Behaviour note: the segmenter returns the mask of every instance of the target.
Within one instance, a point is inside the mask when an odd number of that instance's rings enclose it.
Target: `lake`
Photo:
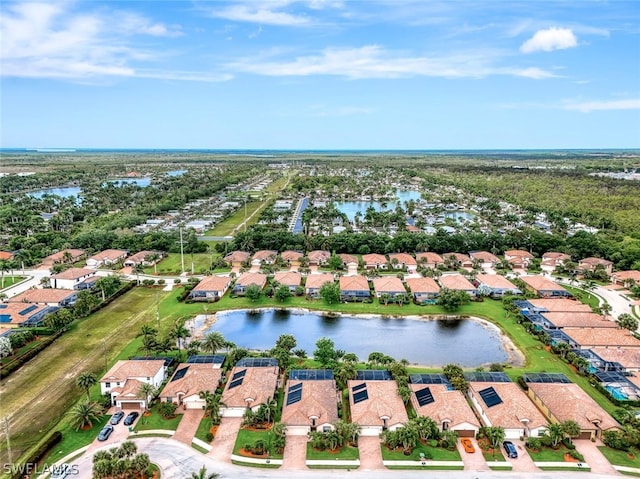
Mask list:
[[[395,209],[396,203],[399,200],[404,208],[406,202],[410,200],[419,201],[421,197],[420,192],[411,190],[397,190],[395,195],[398,200],[392,201],[388,201],[384,208],[381,202],[373,201],[348,201],[336,202],[336,208],[343,213],[346,214],[350,222],[354,221],[355,216],[358,211],[364,216],[368,207],[371,206],[377,211],[390,211]]]
[[[332,317],[304,310],[281,310],[268,309],[255,312],[246,310],[218,312],[215,323],[206,331],[219,331],[229,340],[245,348],[263,350],[271,349],[280,334],[293,334],[297,340],[297,348],[305,349],[309,357],[314,353],[315,343],[320,337],[330,337],[334,342],[336,348],[355,353],[361,359],[365,360],[371,352],[377,351],[398,359],[404,358],[415,364],[439,366],[451,363],[457,363],[464,367],[474,367],[496,362],[505,362],[509,357],[503,346],[499,331],[494,327],[473,319],[421,321],[405,317],[391,318],[376,315],[369,317],[348,315]],[[391,305],[390,310],[400,308]],[[196,321],[194,327],[202,326]]]
[[[123,186],[128,184],[135,185],[142,187],[146,187],[150,185],[152,179],[144,177],[145,178],[124,178],[118,179],[108,180],[109,183],[112,183],[116,186]]]
[[[32,197],[37,199],[41,199],[45,195],[54,195],[62,197],[70,197],[74,196],[77,197],[81,191],[81,187],[60,187],[56,188],[53,188],[38,190],[27,194]]]

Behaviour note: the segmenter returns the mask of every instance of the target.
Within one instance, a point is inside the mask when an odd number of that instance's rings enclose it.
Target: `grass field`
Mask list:
[[[582,302],[588,305],[592,308],[598,308],[600,303],[598,296],[587,291],[574,287],[563,284],[562,286],[566,289],[573,295]]]
[[[96,438],[98,434],[111,417],[110,415],[102,415],[99,422],[94,424],[91,429],[76,431],[68,425],[61,429],[62,435],[62,440],[52,449],[47,458],[47,462],[53,463],[74,451],[92,443]]]
[[[306,458],[309,460],[354,460],[359,459],[359,451],[357,447],[353,447],[346,445],[336,452],[326,450],[322,451],[314,449],[311,445],[311,443],[307,443],[307,451]]]
[[[598,448],[611,464],[616,465],[632,467],[636,468],[640,468],[640,453],[636,452],[632,460],[628,455],[628,452],[613,449],[606,446],[599,446]]]
[[[201,420],[197,430],[195,434],[195,437],[205,442],[208,442],[206,437],[210,430],[212,426],[212,422],[210,417],[206,416]]]
[[[457,449],[451,450],[431,447],[421,443],[419,443],[412,451],[412,453],[408,456],[401,450],[389,450],[386,446],[381,445],[382,456],[383,460],[393,460],[400,461],[413,460],[420,461],[420,453],[424,453],[427,458],[436,461],[461,461],[461,457]]]
[[[210,270],[212,263],[221,255],[215,251],[211,253],[197,253],[184,255],[184,261],[185,271],[189,273],[194,272],[197,274],[202,274]],[[166,275],[177,275],[182,272],[181,255],[178,253],[170,253],[161,261],[155,267],[149,267],[144,270],[146,274],[152,275],[157,273],[159,276]],[[230,269],[214,270],[218,272],[230,271]]]
[[[570,452],[565,446],[561,446],[561,447],[557,449],[547,448],[543,448],[539,451],[533,451],[527,448],[527,452],[534,462],[564,462],[564,454]]]
[[[205,236],[230,236],[238,226],[242,224],[245,218],[245,210],[244,204],[228,218],[216,225],[209,231],[205,232]],[[246,202],[246,218],[248,218],[247,227],[258,222],[259,217],[259,212],[266,204],[266,202],[258,201]]]
[[[138,420],[134,429],[135,431],[156,430],[160,429],[165,430],[171,430],[175,431],[183,417],[180,413],[173,418],[167,419],[163,418],[159,411],[159,404],[157,404],[151,408],[152,414],[149,416],[142,415]]]
[[[25,277],[19,276],[4,276],[0,282],[0,289],[8,288],[9,287],[25,279]]]

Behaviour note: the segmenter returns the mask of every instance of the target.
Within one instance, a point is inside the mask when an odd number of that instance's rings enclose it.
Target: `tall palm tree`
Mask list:
[[[227,345],[227,342],[224,337],[223,334],[217,331],[215,331],[206,334],[201,342],[201,347],[206,351],[210,351],[212,355]]]
[[[135,264],[133,268],[133,272],[136,274],[137,282],[138,286],[140,283],[140,274],[144,273],[144,265],[140,263],[136,264]]]
[[[98,422],[101,411],[100,407],[97,403],[88,401],[86,402],[78,403],[69,410],[66,414],[69,418],[72,427],[77,431],[81,428],[92,427],[94,422]]]
[[[145,409],[148,410],[150,401],[154,398],[157,392],[156,388],[152,384],[148,383],[142,383],[139,388],[137,394],[137,398],[144,399],[145,403]]]
[[[208,473],[206,467],[205,468],[204,464],[200,470],[196,472],[192,472],[191,477],[191,479],[218,479],[220,474],[216,473]]]
[[[85,390],[87,395],[87,401],[90,401],[90,388],[97,383],[97,378],[94,373],[89,372],[85,372],[81,374],[76,378],[76,385],[81,388]]]
[[[183,324],[176,323],[169,333],[170,337],[177,341],[178,350],[181,352],[183,344],[183,340],[192,335],[190,332]]]
[[[268,423],[272,422],[272,419],[274,419],[277,412],[278,403],[276,399],[272,397],[273,398],[270,398],[264,403],[266,415],[266,419]]]
[[[9,271],[10,269],[9,261],[8,261],[4,259],[0,259],[0,263],[1,281],[1,287],[0,289],[4,289],[5,283],[5,272]]]

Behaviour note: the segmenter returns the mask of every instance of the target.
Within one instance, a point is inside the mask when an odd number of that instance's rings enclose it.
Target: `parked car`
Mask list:
[[[98,436],[98,440],[101,441],[106,441],[109,437],[113,431],[114,429],[112,425],[106,425],[100,432]]]
[[[126,417],[123,424],[126,426],[129,426],[133,424],[139,415],[139,413],[134,411],[135,412],[130,412]]]
[[[470,453],[474,453],[475,451],[474,445],[473,445],[472,441],[468,438],[463,438],[462,437],[461,442],[464,448],[465,452]]]
[[[518,454],[515,445],[510,441],[503,441],[503,446],[508,457],[511,458],[518,458]]]
[[[116,425],[121,421],[124,416],[124,412],[120,411],[117,411],[112,417],[110,421],[111,426],[112,425]]]

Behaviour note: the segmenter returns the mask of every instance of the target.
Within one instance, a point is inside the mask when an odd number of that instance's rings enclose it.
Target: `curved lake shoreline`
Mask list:
[[[346,319],[362,320],[371,319],[378,323],[361,323],[374,331],[394,333],[402,340],[401,334],[405,328],[415,329],[415,324],[403,323],[404,319],[417,323],[435,323],[426,330],[419,333],[431,333],[422,339],[414,335],[409,336],[408,342],[431,340],[435,340],[434,335],[476,334],[472,340],[478,339],[478,344],[493,347],[498,344],[503,357],[496,358],[496,351],[487,352],[495,357],[475,364],[462,364],[466,368],[484,366],[492,362],[507,363],[515,367],[522,367],[525,363],[525,356],[501,330],[498,326],[488,320],[474,316],[438,315],[360,314],[311,310],[304,308],[288,308],[266,307],[234,310],[226,310],[199,316],[185,323],[187,327],[191,328],[193,337],[199,337],[211,330],[219,330],[229,339],[244,347],[261,350],[270,348],[273,344],[256,347],[248,342],[257,340],[253,330],[247,331],[241,328],[262,328],[260,339],[266,331],[270,334],[292,334],[301,342],[300,338],[306,331],[299,333],[285,329],[290,316],[317,316],[319,321],[307,325],[332,329],[336,327],[335,320]],[[413,367],[438,368],[450,362],[456,362],[455,358],[440,362],[431,357],[428,361],[409,358]],[[354,347],[343,347],[339,342],[349,335],[343,334],[336,339],[336,348],[346,349],[349,353]],[[358,324],[349,322],[342,325],[343,329],[357,328]],[[259,325],[264,314],[270,316],[263,320],[270,322],[267,329],[267,324]],[[382,345],[390,345],[383,334],[379,339]],[[368,353],[385,349],[381,346],[368,350]],[[471,324],[470,331],[455,331],[464,328]],[[313,350],[307,347],[307,353],[311,355]],[[399,359],[405,356],[389,354]],[[323,335],[330,337],[330,334],[320,334],[314,341]],[[462,355],[470,352],[462,348]],[[251,324],[240,325],[241,321]],[[386,323],[394,320],[399,322],[395,323]],[[327,323],[320,326],[316,323]],[[459,346],[457,341],[452,345]],[[483,331],[478,330],[478,325]],[[293,325],[299,327],[299,323]]]

